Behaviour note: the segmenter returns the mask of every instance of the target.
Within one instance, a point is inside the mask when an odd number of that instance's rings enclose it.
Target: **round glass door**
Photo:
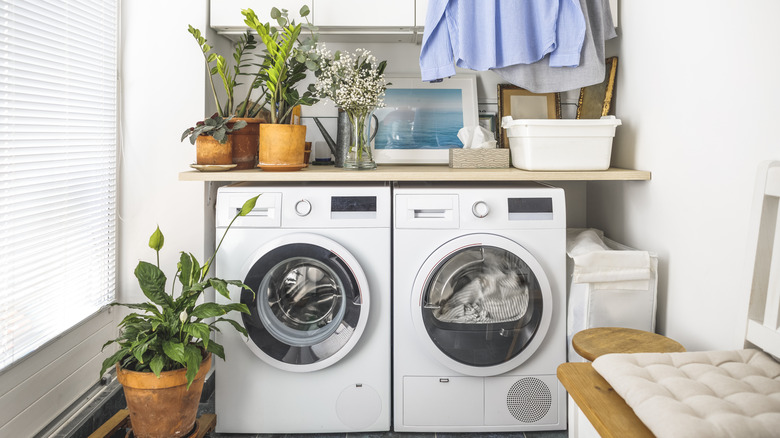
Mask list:
[[[412,310],[416,328],[428,350],[441,362],[456,371],[472,375],[495,375],[512,369],[530,357],[544,337],[550,323],[552,306],[549,282],[537,260],[520,245],[508,239],[494,235],[480,234],[460,237],[444,245],[431,255],[422,268],[415,283],[414,301]]]
[[[318,236],[308,236],[309,242],[278,243],[273,248],[259,255],[247,272],[244,282],[255,292],[243,290],[240,301],[249,307],[250,314],[242,314],[244,326],[249,334],[249,347],[262,359],[279,368],[296,371],[309,371],[324,368],[339,360],[355,345],[365,326],[368,309],[368,298],[365,277],[357,268],[356,262],[344,248],[326,239],[318,244],[311,243],[312,238],[325,239]]]

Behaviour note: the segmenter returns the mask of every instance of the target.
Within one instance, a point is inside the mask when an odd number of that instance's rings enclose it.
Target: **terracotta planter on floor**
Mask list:
[[[264,123],[264,118],[239,118],[237,117],[232,120],[239,121],[244,121],[248,124],[239,130],[229,134],[232,140],[232,162],[237,165],[234,169],[239,170],[252,169],[256,167],[258,160],[258,152],[259,144],[258,135],[258,130],[260,123]]]
[[[259,124],[259,158],[258,167],[264,170],[280,171],[289,170],[298,170],[305,167],[304,158],[306,125],[270,124]]]
[[[196,142],[196,163],[199,165],[228,165],[233,164],[232,145],[230,135],[225,143],[220,143],[211,136],[202,135],[197,137]]]
[[[212,354],[208,353],[207,357],[202,361],[198,373],[187,391],[186,369],[162,372],[159,378],[152,372],[139,372],[122,369],[117,363],[117,377],[124,389],[134,436],[138,438],[164,438],[185,436],[193,430],[205,377],[211,366]]]

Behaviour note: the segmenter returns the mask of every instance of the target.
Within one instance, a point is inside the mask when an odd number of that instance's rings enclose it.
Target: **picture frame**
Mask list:
[[[480,111],[479,116],[479,125],[491,132],[495,137],[496,131],[496,113],[489,113]]]
[[[498,84],[497,96],[498,98],[498,108],[497,139],[501,148],[509,148],[509,143],[504,129],[503,129],[501,121],[503,117],[510,116],[514,119],[561,119],[561,104],[560,93],[535,93],[517,86],[510,84]]]
[[[449,149],[463,147],[456,135],[463,126],[478,126],[476,75],[459,74],[438,83],[424,82],[416,75],[395,76],[385,75],[390,84],[385,92],[385,107],[375,110],[378,121],[376,136],[373,142],[375,162],[379,164],[447,164],[449,159]]]
[[[616,89],[616,80],[618,57],[610,57],[605,60],[605,80],[601,83],[581,88],[578,101],[576,119],[597,119],[603,116],[614,114],[614,107],[613,102]]]

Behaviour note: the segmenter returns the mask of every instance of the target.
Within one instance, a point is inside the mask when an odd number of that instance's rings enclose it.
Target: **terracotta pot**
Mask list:
[[[205,377],[211,366],[212,356],[209,352],[205,359],[201,362],[199,370],[191,386],[187,389],[186,369],[182,369],[162,372],[159,378],[152,372],[139,372],[122,369],[117,362],[117,378],[123,386],[130,417],[133,433],[136,438],[157,438],[182,437],[191,432],[194,426]]]
[[[265,170],[286,170],[299,169],[304,166],[304,158],[306,127],[305,125],[271,124],[259,124],[259,158],[258,166]]]
[[[256,167],[258,159],[258,150],[259,146],[258,131],[259,124],[264,122],[264,118],[239,118],[237,117],[232,120],[240,121],[244,121],[248,124],[239,130],[228,135],[232,138],[232,162],[237,165],[234,169],[237,170],[248,169],[252,169]]]
[[[228,165],[233,163],[232,152],[232,144],[230,135],[224,144],[220,143],[211,136],[202,135],[197,137],[196,142],[196,163],[200,165]]]

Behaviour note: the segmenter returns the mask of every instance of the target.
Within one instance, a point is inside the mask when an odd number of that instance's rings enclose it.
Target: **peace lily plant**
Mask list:
[[[225,280],[208,276],[215,257],[227,232],[238,217],[247,215],[255,206],[259,195],[246,201],[227,228],[214,253],[202,267],[192,253],[181,252],[175,276],[182,288],[177,297],[174,280],[170,292],[166,292],[166,277],[160,267],[159,253],[164,243],[164,236],[158,227],[149,239],[149,245],[157,254],[156,264],[140,261],[134,272],[143,293],[149,301],[136,304],[114,303],[140,312],[129,313],[119,324],[120,336],[104,344],[103,348],[113,343],[117,343],[120,349],[103,362],[100,375],[116,364],[127,370],[153,373],[159,378],[161,372],[186,368],[187,388],[191,385],[205,356],[210,352],[225,360],[223,347],[211,338],[212,333],[219,330],[217,324],[226,323],[247,337],[247,331],[237,322],[221,316],[233,311],[249,313],[247,306],[241,303],[220,304],[213,302],[197,303],[206,288],[213,287],[219,294],[230,299],[228,284],[251,290],[248,286],[237,280]],[[205,322],[210,318],[216,318],[210,322]]]

